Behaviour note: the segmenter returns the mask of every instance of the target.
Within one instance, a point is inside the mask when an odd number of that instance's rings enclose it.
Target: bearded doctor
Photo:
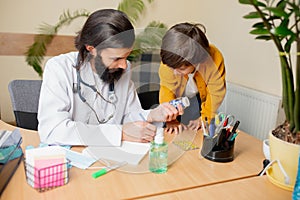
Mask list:
[[[154,109],[148,110],[143,110],[131,79],[130,70],[130,64],[126,59],[131,53],[135,39],[134,28],[124,13],[117,10],[109,9],[104,9],[93,12],[89,17],[75,39],[75,46],[78,51],[64,54],[56,56],[48,60],[45,66],[39,102],[38,117],[39,124],[38,131],[40,136],[41,142],[49,144],[70,145],[79,145],[116,146],[120,146],[122,141],[147,142],[152,141],[156,133],[157,127],[152,123],[171,121],[175,119],[179,115],[183,114],[183,110],[180,105],[177,109],[168,103],[161,104]]]

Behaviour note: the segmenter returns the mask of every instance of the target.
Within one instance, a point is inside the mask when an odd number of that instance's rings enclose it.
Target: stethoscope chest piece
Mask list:
[[[108,96],[108,100],[112,103],[116,103],[117,101],[117,97],[114,91],[109,91]]]

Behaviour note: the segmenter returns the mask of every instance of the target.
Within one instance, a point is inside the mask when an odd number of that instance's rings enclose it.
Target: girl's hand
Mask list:
[[[188,129],[187,128],[187,126],[183,124],[182,124],[176,120],[172,120],[174,121],[168,122],[167,121],[166,126],[165,131],[170,134],[175,133],[173,134],[178,134],[184,130]]]
[[[188,129],[195,130],[196,131],[201,128],[201,122],[200,118],[199,118],[195,120],[191,120],[188,125],[187,124]]]

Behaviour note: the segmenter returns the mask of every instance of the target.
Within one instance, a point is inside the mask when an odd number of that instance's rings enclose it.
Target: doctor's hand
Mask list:
[[[156,134],[156,126],[144,121],[136,121],[138,122],[133,122],[127,123],[122,126],[122,140],[124,141],[139,142],[148,143],[146,142],[151,142]]]
[[[184,112],[184,110],[182,106],[180,105],[177,106],[177,108],[167,102],[160,104],[159,106],[150,111],[150,112],[147,119],[148,122],[166,122],[170,121],[175,120],[178,115],[182,115]]]

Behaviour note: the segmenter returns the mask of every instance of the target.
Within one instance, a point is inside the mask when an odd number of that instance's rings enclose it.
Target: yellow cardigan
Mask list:
[[[210,57],[208,57],[204,63],[201,63],[198,69],[195,74],[194,78],[196,82],[200,95],[201,101],[201,114],[202,118],[207,117],[209,122],[215,116],[216,112],[223,100],[226,93],[225,70],[224,59],[220,51],[214,46],[210,44]],[[160,103],[167,102],[171,100],[182,96],[184,92],[187,83],[188,77],[187,75],[183,76],[174,74],[174,70],[161,62],[159,70],[160,82],[160,88],[159,99]]]

